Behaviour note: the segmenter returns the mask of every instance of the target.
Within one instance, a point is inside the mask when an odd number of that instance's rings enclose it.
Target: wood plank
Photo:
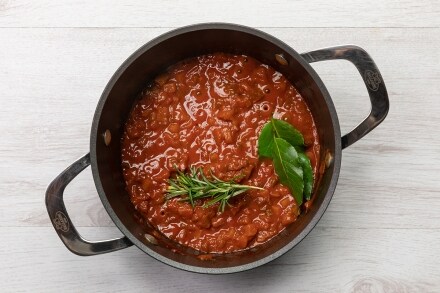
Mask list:
[[[8,192],[0,198],[0,207],[3,215],[0,219],[0,226],[51,226],[42,200],[47,184],[74,160],[88,151],[90,125],[96,103],[107,81],[122,61],[140,45],[167,29],[2,29],[1,39],[7,39],[0,53],[0,90],[2,94],[0,112],[0,129],[2,136],[0,143],[0,155],[2,162],[0,173],[0,187]],[[370,52],[381,70],[390,93],[391,109],[389,116],[381,126],[344,152],[340,181],[334,198],[322,221],[322,227],[373,228],[379,225],[386,228],[440,228],[440,215],[435,211],[440,209],[440,184],[436,176],[440,170],[440,144],[434,142],[439,135],[440,107],[437,95],[440,89],[440,36],[440,29],[313,29],[266,29],[300,51],[310,50],[325,46],[349,43],[359,44]],[[368,112],[369,104],[365,88],[354,67],[342,60],[313,65],[322,77],[334,99],[344,133],[357,124]],[[77,226],[113,226],[98,198],[88,168],[66,189],[66,205]],[[310,38],[317,34],[320,38]]]
[[[334,0],[300,1],[281,0],[256,2],[251,0],[236,1],[232,0],[214,1],[195,0],[190,2],[186,1],[155,0],[151,1],[134,0],[130,1],[67,1],[49,1],[10,0],[0,2],[0,27],[175,27],[204,22],[231,22],[256,27],[440,27],[440,7],[437,0],[422,0],[418,1],[404,0],[372,0],[368,1],[358,0]]]
[[[440,229],[356,229],[324,228],[319,225],[307,238],[291,251],[277,260],[257,269],[238,274],[215,276],[188,273],[167,266],[151,258],[135,247],[104,255],[89,257],[80,257],[72,254],[63,246],[51,228],[26,227],[16,228],[0,228],[2,239],[0,246],[1,268],[4,273],[0,275],[2,291],[11,292],[21,291],[25,289],[35,292],[103,292],[107,291],[188,292],[373,292],[436,292],[440,291],[438,264],[440,260],[438,252],[440,245]],[[84,235],[99,239],[116,236],[112,228],[83,228]]]

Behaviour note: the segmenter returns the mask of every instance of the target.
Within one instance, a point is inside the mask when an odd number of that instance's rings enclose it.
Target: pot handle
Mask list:
[[[340,46],[321,49],[300,54],[306,61],[310,63],[329,60],[342,59],[350,61],[359,71],[367,88],[371,103],[371,110],[369,116],[350,132],[341,138],[342,148],[346,148],[360,139],[380,124],[385,118],[389,110],[389,101],[387,91],[384,82],[378,69],[373,60],[365,50],[357,46],[351,45]]]
[[[89,153],[76,161],[53,180],[48,187],[46,192],[45,201],[47,210],[52,223],[58,235],[66,247],[73,253],[83,256],[87,256],[100,254],[110,252],[129,247],[132,244],[127,237],[122,237],[122,238],[96,242],[88,241],[81,237],[81,236],[75,228],[66,210],[63,199],[63,194],[66,186],[82,171],[88,166],[90,165],[90,155]]]

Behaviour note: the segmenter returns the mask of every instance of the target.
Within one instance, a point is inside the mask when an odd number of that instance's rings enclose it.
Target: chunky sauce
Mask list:
[[[262,127],[272,117],[285,120],[296,127],[303,134],[316,180],[320,148],[316,128],[311,114],[302,97],[282,74],[248,56],[217,53],[183,61],[173,66],[165,73],[157,77],[154,83],[141,94],[141,98],[135,105],[126,124],[122,140],[122,164],[127,190],[136,209],[159,231],[174,241],[204,252],[226,253],[258,245],[267,241],[297,219],[300,209],[286,187],[279,183],[271,161],[258,159],[257,140]],[[200,202],[193,210],[191,204],[175,199],[164,201],[168,181],[176,166],[181,170],[188,170],[190,166],[202,167],[206,175],[212,173],[225,181],[241,176],[240,183],[262,187],[265,191],[251,190],[231,200],[224,212],[218,212],[218,205],[203,209]]]

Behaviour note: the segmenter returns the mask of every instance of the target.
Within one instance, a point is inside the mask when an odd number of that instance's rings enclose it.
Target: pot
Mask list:
[[[90,152],[75,162],[58,176],[49,186],[46,193],[46,206],[55,230],[66,247],[75,254],[86,256],[111,252],[134,245],[149,255],[164,263],[183,270],[202,273],[219,274],[243,271],[257,267],[277,258],[298,244],[315,226],[327,208],[335,190],[340,170],[342,150],[357,141],[383,121],[389,111],[389,102],[385,85],[378,69],[369,55],[361,48],[352,45],[333,47],[300,54],[281,41],[272,36],[252,28],[232,24],[210,23],[184,27],[164,34],[150,41],[130,56],[115,73],[106,86],[98,103],[91,127]],[[314,201],[307,213],[303,213],[295,222],[265,244],[249,249],[232,253],[213,255],[208,259],[201,257],[198,252],[183,247],[157,235],[150,226],[138,222],[135,210],[126,191],[122,173],[120,140],[126,119],[139,92],[161,71],[183,59],[213,52],[239,53],[249,55],[281,72],[299,91],[311,110],[317,127],[322,148],[320,162],[325,162],[325,170],[314,194]],[[341,138],[339,122],[332,100],[324,84],[309,63],[342,58],[354,64],[364,80],[371,102],[371,113],[356,128]],[[63,192],[68,183],[90,164],[92,169],[94,181],[102,203],[113,221],[123,234],[123,238],[94,242],[83,239],[75,228],[66,210],[63,200]]]

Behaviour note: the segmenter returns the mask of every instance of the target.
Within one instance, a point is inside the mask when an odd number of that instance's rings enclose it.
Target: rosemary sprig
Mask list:
[[[219,211],[223,212],[227,204],[229,205],[228,200],[251,189],[263,190],[263,188],[252,186],[238,184],[234,182],[235,178],[229,181],[224,181],[211,174],[212,179],[208,179],[203,173],[202,169],[200,168],[191,167],[189,173],[187,174],[177,169],[177,174],[175,178],[169,179],[169,185],[166,196],[166,200],[177,197],[182,197],[181,201],[187,201],[195,208],[195,200],[207,198],[211,198],[209,201],[205,202],[202,207],[206,208],[220,202]]]

